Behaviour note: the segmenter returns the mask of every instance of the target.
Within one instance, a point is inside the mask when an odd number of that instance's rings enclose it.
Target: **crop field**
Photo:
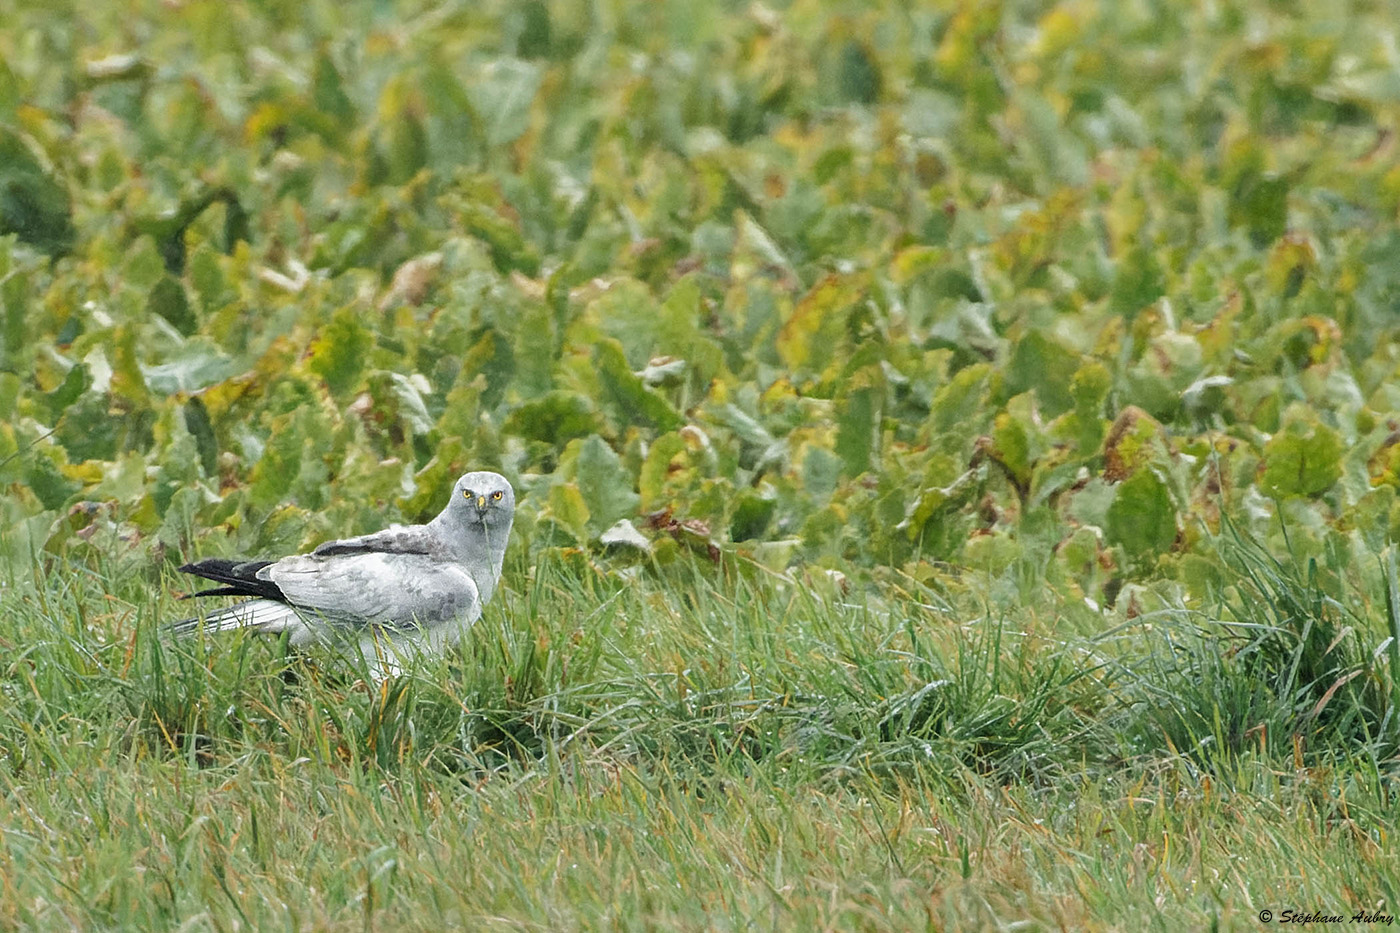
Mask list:
[[[1400,891],[1400,10],[1386,0],[741,1],[0,1],[0,929],[47,930],[1251,930],[1336,916],[1349,929],[1394,924]],[[272,557],[438,514],[461,473],[478,468],[505,474],[518,500],[500,591],[459,647],[380,684],[354,659],[239,632],[174,640],[165,624],[192,614],[180,565],[200,557]]]

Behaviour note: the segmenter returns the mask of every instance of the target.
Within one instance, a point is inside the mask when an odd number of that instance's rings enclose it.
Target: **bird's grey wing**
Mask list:
[[[330,623],[348,626],[410,627],[437,624],[453,620],[474,621],[482,614],[477,584],[461,566],[426,554],[366,550],[358,553],[315,554],[285,558],[260,570],[257,575],[276,584],[288,603],[300,609],[308,610]]]
[[[407,526],[394,524],[385,530],[355,537],[324,542],[313,550],[312,556],[321,556],[376,552],[400,554],[433,554],[438,541],[426,525]]]

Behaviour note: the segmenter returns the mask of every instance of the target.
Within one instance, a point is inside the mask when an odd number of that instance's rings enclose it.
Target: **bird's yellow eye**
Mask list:
[[[502,499],[503,495],[503,491],[496,491],[492,496],[493,500],[498,500]]]
[[[470,490],[463,490],[463,497],[469,500],[472,498],[472,494]]]

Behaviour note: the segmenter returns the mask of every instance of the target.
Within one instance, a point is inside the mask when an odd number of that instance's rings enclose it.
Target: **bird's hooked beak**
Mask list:
[[[476,506],[479,512],[484,512],[486,508],[486,498],[483,494],[476,497]]]

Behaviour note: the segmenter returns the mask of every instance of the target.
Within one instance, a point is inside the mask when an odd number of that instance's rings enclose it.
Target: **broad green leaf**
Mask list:
[[[1327,492],[1342,475],[1343,444],[1337,432],[1322,423],[1293,419],[1265,445],[1263,453],[1263,470],[1260,480],[1260,489],[1270,496],[1284,498],[1292,496],[1315,497]]]
[[[198,328],[199,323],[185,293],[184,288],[178,280],[168,275],[164,275],[155,284],[149,293],[148,306],[149,311],[162,317],[184,336],[191,336]]]
[[[483,405],[491,409],[502,401],[516,371],[513,345],[502,331],[495,327],[487,327],[482,330],[462,358],[458,381],[459,385],[467,381],[479,386]]]
[[[801,466],[801,474],[806,494],[813,503],[825,503],[835,494],[841,475],[842,461],[833,453],[824,447],[809,443],[801,446],[799,450]]]
[[[429,144],[427,130],[418,112],[414,109],[406,107],[390,119],[384,131],[386,138],[387,181],[391,184],[408,184],[429,162]]]
[[[910,505],[902,524],[910,540],[917,540],[924,532],[926,525],[947,510],[962,505],[976,484],[976,471],[965,469],[965,465],[941,453],[928,458],[917,496]]]
[[[50,420],[56,419],[85,392],[92,386],[92,379],[86,364],[78,363],[70,368],[62,382],[55,388],[43,396],[47,406]]]
[[[1163,457],[1166,451],[1161,424],[1140,408],[1130,405],[1123,409],[1114,421],[1105,440],[1104,457],[1104,477],[1111,481],[1120,481],[1136,473],[1143,467]]]
[[[440,172],[453,171],[461,165],[476,165],[482,157],[484,139],[480,117],[460,78],[455,72],[451,55],[436,55],[422,63],[419,87],[423,96],[432,147],[433,166]]]
[[[954,266],[947,266],[937,269],[923,279],[921,283],[926,285],[926,292],[932,298],[961,299],[974,304],[981,303],[986,300],[981,290],[972,276],[962,268]]]
[[[544,58],[549,56],[551,51],[552,33],[549,5],[543,0],[526,0],[516,6],[520,19],[520,25],[517,43],[517,54],[524,59]]]
[[[27,340],[26,325],[30,306],[34,299],[33,290],[26,275],[16,272],[10,272],[0,276],[0,365],[27,372],[34,348]],[[0,251],[7,255],[9,243],[0,240]]]
[[[724,368],[723,348],[700,326],[706,315],[700,280],[692,274],[679,279],[671,288],[660,308],[657,332],[657,349],[660,353],[684,360],[692,375],[692,385],[707,386]]]
[[[553,315],[542,302],[529,304],[523,312],[515,335],[514,356],[516,364],[516,377],[514,381],[520,392],[528,398],[549,392],[553,387],[553,370],[556,357],[556,338]]]
[[[453,436],[444,438],[437,446],[434,455],[413,477],[413,492],[399,502],[406,518],[411,521],[424,522],[437,515],[449,495],[457,478],[469,469],[479,468],[479,462],[469,455],[462,438]]]
[[[1397,521],[1400,517],[1400,498],[1395,484],[1387,483],[1370,490],[1359,498],[1353,507],[1347,510],[1343,518],[1348,526],[1354,527],[1373,551],[1380,553],[1396,539]]]
[[[609,284],[608,288],[586,306],[585,317],[609,336],[617,340],[624,352],[629,367],[634,370],[641,370],[658,350],[658,332],[661,321],[660,310],[648,287],[635,279],[623,278]],[[573,335],[581,336],[576,330]]]
[[[1116,269],[1112,288],[1111,303],[1115,311],[1130,316],[1154,302],[1166,293],[1167,285],[1165,273],[1155,251],[1146,245],[1136,245],[1119,262]]]
[[[159,395],[172,395],[178,393],[191,393],[223,381],[239,372],[238,364],[202,340],[195,339],[184,345],[176,355],[161,364],[139,367],[146,383],[152,393]]]
[[[849,314],[862,295],[865,277],[831,274],[819,281],[796,305],[778,333],[776,346],[779,355],[788,369],[821,371],[831,359]]]
[[[776,499],[749,488],[741,489],[735,496],[729,529],[729,539],[734,542],[760,538],[768,528],[777,510]]]
[[[37,497],[45,509],[54,510],[61,508],[81,487],[66,477],[55,459],[62,455],[50,447],[35,445],[26,456],[28,461],[25,473],[24,483]]]
[[[1074,436],[1081,456],[1090,456],[1099,449],[1104,437],[1104,406],[1112,385],[1112,378],[1107,368],[1100,363],[1090,362],[1077,370],[1071,380],[1070,391],[1074,404],[1072,415],[1075,427]]]
[[[474,201],[460,201],[457,208],[462,229],[482,240],[490,248],[493,261],[501,272],[519,271],[528,276],[535,276],[539,273],[540,261],[536,249],[524,236],[518,226],[510,220]]]
[[[1169,331],[1155,336],[1148,341],[1140,358],[1129,368],[1125,388],[1138,405],[1160,419],[1171,420],[1181,407],[1183,394],[1203,373],[1203,351],[1200,344],[1193,336]]]
[[[633,488],[633,479],[623,467],[619,457],[602,438],[595,434],[573,444],[577,446],[575,466],[576,484],[588,507],[589,525],[596,536],[620,520],[632,517],[636,513],[640,498]]]
[[[467,84],[469,95],[485,124],[486,140],[489,146],[496,147],[512,142],[521,136],[528,128],[531,108],[543,75],[542,69],[532,62],[509,58],[501,58],[487,64],[476,78]]]
[[[752,250],[763,263],[775,269],[783,271],[795,281],[799,278],[795,267],[765,229],[746,211],[741,210],[736,213],[736,223],[742,246]]]
[[[571,440],[595,433],[600,428],[600,418],[587,398],[579,393],[563,390],[556,390],[518,405],[506,419],[503,430],[508,434],[556,445],[561,448]]]
[[[672,472],[673,462],[687,450],[684,440],[677,433],[669,433],[659,437],[652,442],[643,463],[639,478],[639,489],[643,511],[651,512],[666,507],[671,504],[667,491],[667,481]]]
[[[64,410],[58,420],[54,437],[64,448],[71,462],[81,462],[87,460],[111,460],[116,457],[123,435],[132,428],[131,420],[111,411],[110,401],[106,393],[89,392],[77,399]]]
[[[1031,394],[1024,394],[1015,397],[1008,402],[1005,410],[997,414],[994,420],[990,447],[986,450],[1007,474],[1014,487],[1023,497],[1029,492],[1033,470],[1046,449],[1045,431],[1040,426]]]
[[[1298,293],[1306,277],[1317,269],[1317,248],[1310,238],[1301,234],[1289,234],[1279,238],[1271,250],[1265,272],[1270,289],[1289,299]]]
[[[839,145],[825,149],[816,160],[813,167],[813,174],[818,183],[824,185],[831,181],[848,168],[854,161],[854,151],[850,146]]]
[[[252,540],[246,548],[249,553],[270,555],[294,553],[307,549],[306,533],[311,524],[308,510],[289,504],[276,507],[262,521],[251,524]]]
[[[163,545],[177,552],[186,551],[201,529],[200,513],[206,502],[206,491],[195,486],[183,486],[173,491],[173,495],[163,511],[162,520],[154,536]]]
[[[550,488],[548,495],[548,515],[572,535],[581,544],[589,541],[591,537],[589,530],[590,511],[583,495],[578,486],[572,483],[559,483]]]
[[[359,315],[351,306],[339,310],[322,329],[319,336],[312,344],[309,366],[311,371],[323,379],[333,395],[342,396],[356,388],[372,343],[372,336],[360,322]]]
[[[836,66],[836,86],[838,99],[844,102],[867,104],[875,104],[881,95],[882,79],[877,58],[867,46],[852,37],[841,46]]]
[[[1166,484],[1151,469],[1141,469],[1118,485],[1114,499],[1107,512],[1105,531],[1110,542],[1122,546],[1131,559],[1138,560],[1148,556],[1166,552],[1175,540],[1178,532],[1176,513]]]
[[[137,233],[151,238],[151,244],[164,270],[174,275],[183,273],[187,259],[185,234],[207,209],[216,204],[225,205],[225,250],[231,252],[238,240],[246,241],[249,237],[246,213],[236,191],[226,186],[212,187],[200,184],[184,195],[174,209],[133,218],[132,227]],[[151,288],[160,277],[146,244],[138,240],[141,249],[128,264],[128,274],[138,288]]]
[[[1000,574],[1021,557],[1023,550],[1022,546],[1015,538],[1003,532],[992,532],[972,536],[967,540],[962,557],[967,566],[995,575]]]
[[[1400,488],[1400,435],[1388,434],[1377,449],[1372,453],[1367,464],[1371,486]]]
[[[217,253],[206,244],[200,244],[189,257],[188,272],[189,280],[200,308],[207,315],[212,314],[234,299],[236,295],[229,286]]]
[[[1044,414],[1049,418],[1058,415],[1075,405],[1070,386],[1080,364],[1080,357],[1040,330],[1030,330],[1016,343],[1003,376],[1003,389],[1007,397],[1033,390]]]
[[[195,442],[205,476],[212,477],[217,476],[217,461],[219,449],[213,426],[210,420],[208,412],[201,400],[197,397],[191,399],[182,407],[185,427]]]
[[[843,472],[846,477],[855,477],[871,469],[881,429],[880,418],[884,389],[881,371],[875,367],[867,367],[848,378],[837,400],[837,419],[838,427],[835,449],[843,464]]]
[[[616,340],[608,339],[599,343],[594,350],[594,359],[599,379],[615,421],[622,427],[638,423],[649,426],[660,432],[675,430],[683,423],[683,419],[661,395],[646,387],[642,381],[629,367],[620,344]]]
[[[137,331],[132,327],[123,325],[116,328],[112,337],[112,366],[111,389],[113,395],[139,409],[146,407],[149,397],[146,374],[140,364],[137,349]]]
[[[22,135],[0,124],[0,236],[12,233],[51,256],[65,255],[72,248],[77,234],[70,217],[71,210],[68,191],[41,164]]]
[[[1288,199],[1290,184],[1286,178],[1268,173],[1250,173],[1243,176],[1232,189],[1229,207],[1229,218],[1231,223],[1245,228],[1256,245],[1262,246],[1272,242],[1284,234],[1288,223]]]
[[[14,424],[16,408],[21,388],[21,382],[19,377],[15,372],[0,371],[0,423],[7,424]]]
[[[415,435],[428,435],[433,430],[434,424],[428,412],[424,396],[432,390],[422,375],[416,374],[409,376],[396,372],[386,373],[388,390],[394,402],[394,406],[399,422]]]
[[[1056,559],[1068,575],[1075,577],[1085,577],[1092,576],[1097,567],[1100,553],[1100,544],[1098,532],[1092,528],[1080,527],[1072,532],[1055,550]]]
[[[377,105],[377,124],[372,157],[366,165],[367,179],[371,184],[400,186],[408,183],[429,163],[429,139],[423,116],[419,89],[407,74],[399,73],[385,83]]]
[[[336,460],[331,429],[322,407],[302,404],[268,421],[264,450],[250,474],[250,493],[252,504],[260,508],[270,508],[290,500],[305,508],[318,509],[334,491],[328,483],[329,475],[328,463]]]
[[[168,273],[157,238],[151,235],[138,236],[127,252],[122,270],[122,280],[137,290],[148,294]]]
[[[324,48],[317,52],[312,77],[312,100],[318,113],[333,120],[336,128],[343,131],[351,125],[356,116],[355,107],[345,91],[343,77],[327,52]]]
[[[984,430],[990,398],[990,386],[993,370],[989,364],[977,364],[960,370],[945,384],[938,389],[932,401],[929,422],[929,432],[936,442],[959,437],[959,427],[970,433]]]
[[[913,245],[905,248],[894,256],[890,266],[890,277],[895,284],[903,286],[938,270],[947,257],[947,250],[939,247],[924,245]]]
[[[711,417],[717,422],[732,431],[742,443],[753,446],[765,452],[776,443],[772,434],[757,420],[732,403],[727,403],[711,412]]]

